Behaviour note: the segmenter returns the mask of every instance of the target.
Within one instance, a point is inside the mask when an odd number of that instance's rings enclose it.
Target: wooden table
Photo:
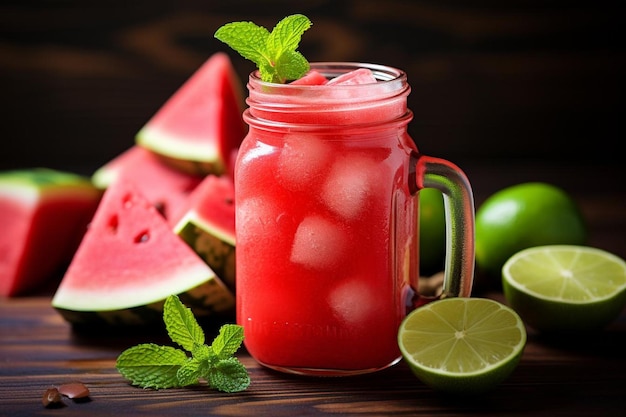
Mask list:
[[[115,359],[126,348],[141,342],[167,343],[165,335],[104,333],[86,334],[75,332],[50,306],[50,293],[26,297],[0,300],[0,416],[19,416],[88,415],[92,417],[115,415],[152,416],[260,415],[277,416],[328,415],[427,415],[450,416],[462,415],[577,416],[623,416],[626,410],[626,311],[604,331],[594,335],[581,335],[567,339],[549,339],[529,331],[528,343],[519,366],[509,378],[492,392],[482,396],[461,398],[436,393],[417,380],[403,362],[389,369],[370,375],[346,378],[319,379],[284,375],[262,368],[242,350],[238,355],[250,372],[252,383],[246,392],[226,394],[211,390],[203,385],[189,388],[154,391],[132,387],[115,369]],[[531,169],[515,168],[499,169],[482,165],[465,170],[473,180],[478,202],[498,188],[518,181],[541,179],[558,184],[570,190],[579,200],[590,225],[592,244],[625,256],[626,217],[624,213],[625,192],[614,181],[591,186],[595,180],[590,171],[601,177],[608,173],[597,167],[586,169]],[[79,404],[67,399],[62,409],[45,409],[40,402],[43,394],[48,387],[75,380],[83,381],[91,391],[90,401]],[[503,300],[499,290],[476,288],[475,294]]]

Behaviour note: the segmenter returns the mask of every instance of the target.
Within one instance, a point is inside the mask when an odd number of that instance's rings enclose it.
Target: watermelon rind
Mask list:
[[[235,204],[234,183],[230,177],[209,175],[190,193],[187,205],[187,210],[183,211],[179,220],[175,221],[173,231],[192,248],[209,266],[228,287],[231,291],[235,293]]]
[[[234,236],[219,230],[219,228],[207,223],[193,211],[187,214],[175,227],[174,230],[211,268],[216,274],[227,286],[231,291],[235,292],[235,243]]]
[[[0,295],[9,296],[16,296],[39,290],[59,278],[58,274],[66,267],[75,251],[100,200],[102,192],[92,185],[89,178],[70,172],[41,167],[0,172],[0,265]]]
[[[85,196],[90,199],[95,195],[99,198],[101,193],[94,187],[89,178],[75,173],[42,167],[6,171],[0,172],[0,192],[4,196],[8,196],[23,200],[25,202],[33,202],[38,201],[41,197],[64,196],[70,195]]]
[[[88,328],[93,325],[118,326],[145,326],[159,324],[162,320],[164,299],[141,306],[118,309],[89,311],[73,309],[66,309],[58,306],[54,307],[66,321],[76,326]],[[218,320],[224,322],[232,319],[234,314],[234,299],[230,292],[224,290],[223,286],[218,279],[211,279],[205,283],[177,295],[185,305],[189,307],[197,318],[208,318],[214,321]]]
[[[174,233],[166,220],[130,180],[126,179],[109,185],[85,235],[52,300],[52,306],[68,321],[74,324],[84,324],[96,318],[111,324],[148,324],[152,320],[160,318],[159,314],[147,314],[154,310],[159,313],[165,299],[170,295],[175,294],[192,301],[188,306],[200,316],[233,312],[235,303],[234,296],[204,261],[184,242]]]
[[[209,57],[173,95],[167,100],[138,132],[136,136],[136,143],[158,154],[163,161],[176,169],[195,174],[204,175],[211,174],[220,175],[229,171],[230,157],[233,150],[238,148],[247,131],[242,115],[244,107],[243,89],[227,54],[219,52]]]

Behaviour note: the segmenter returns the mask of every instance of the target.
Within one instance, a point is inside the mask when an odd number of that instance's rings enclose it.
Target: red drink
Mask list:
[[[235,175],[237,244],[237,321],[244,326],[245,345],[252,356],[266,366],[288,372],[322,375],[341,375],[368,372],[384,368],[398,361],[397,330],[406,312],[418,274],[417,202],[416,191],[421,188],[417,149],[405,130],[412,116],[405,103],[410,89],[402,72],[388,67],[369,66],[378,82],[358,72],[350,75],[343,83],[356,81],[357,85],[343,85],[335,81],[322,85],[282,85],[263,83],[252,74],[249,84],[249,109],[243,114],[251,130],[240,148]],[[331,78],[355,68],[353,64],[318,64],[314,67]],[[462,291],[468,296],[469,286],[465,283]]]

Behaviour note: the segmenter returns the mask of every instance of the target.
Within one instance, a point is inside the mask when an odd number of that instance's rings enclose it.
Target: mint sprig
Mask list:
[[[284,83],[288,80],[295,80],[303,76],[310,68],[308,61],[297,49],[303,33],[311,27],[312,23],[307,17],[301,14],[294,14],[284,18],[274,27],[271,33],[265,28],[257,25],[252,22],[232,22],[221,27],[216,31],[214,36],[219,40],[227,44],[245,58],[254,62],[257,66],[263,81],[275,83]]]
[[[163,315],[167,331],[171,339],[185,350],[178,349],[170,346],[161,346],[151,343],[134,346],[121,353],[116,362],[116,367],[121,374],[133,384],[141,387],[159,389],[181,387],[196,384],[202,379],[206,380],[209,386],[224,392],[236,392],[245,390],[250,385],[250,377],[244,366],[234,355],[243,341],[243,327],[232,324],[224,324],[210,346],[205,343],[205,335],[190,309],[184,306],[176,295],[171,295],[165,301]]]

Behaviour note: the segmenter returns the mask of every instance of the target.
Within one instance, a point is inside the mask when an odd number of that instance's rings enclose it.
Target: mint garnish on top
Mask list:
[[[190,309],[184,306],[176,295],[172,295],[166,299],[163,316],[167,331],[172,341],[183,347],[185,351],[169,346],[161,346],[150,343],[137,345],[122,352],[115,363],[118,371],[133,384],[145,388],[161,389],[187,386],[198,383],[200,378],[205,379],[210,387],[226,392],[236,392],[245,390],[250,385],[250,378],[243,364],[233,355],[239,348],[243,340],[243,327],[233,324],[226,324],[221,327],[218,335],[210,345],[205,344],[205,335]]]
[[[254,62],[257,66],[263,81],[277,83],[284,83],[289,80],[295,80],[303,76],[309,69],[309,63],[301,53],[296,50],[300,42],[302,34],[311,27],[312,23],[307,17],[301,14],[294,14],[284,18],[274,27],[271,33],[265,28],[257,25],[252,22],[237,22],[229,23],[219,28],[214,35],[217,39],[227,44],[245,58]]]

